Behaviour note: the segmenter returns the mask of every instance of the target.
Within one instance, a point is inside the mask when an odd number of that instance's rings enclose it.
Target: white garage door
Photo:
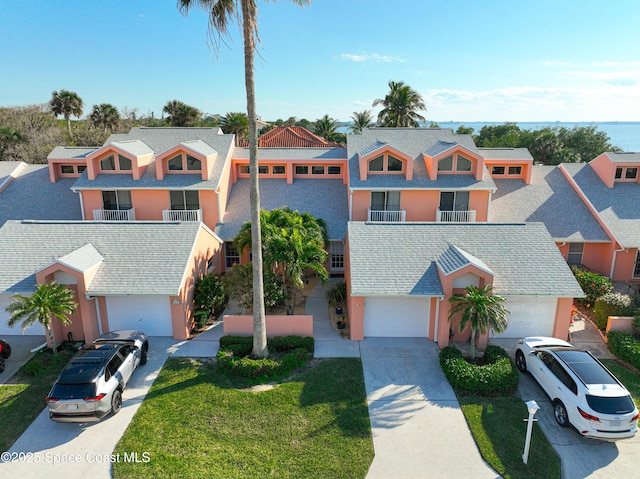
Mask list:
[[[365,304],[364,337],[427,337],[429,325],[429,297],[366,297]]]
[[[111,330],[125,329],[133,329],[140,330],[149,336],[173,336],[170,306],[170,300],[168,296],[146,295],[137,295],[135,296],[110,296],[106,297],[106,302],[109,325]]]
[[[5,311],[5,309],[12,301],[12,295],[6,294],[0,294],[0,337],[23,334],[28,335],[44,335],[45,333],[44,327],[37,323],[27,329],[23,333],[19,324],[17,324],[12,328],[8,326],[8,322],[10,314]]]
[[[503,338],[519,338],[529,336],[553,336],[557,303],[557,298],[553,297],[508,296],[504,296],[507,300],[506,307],[511,313],[508,327],[505,333],[495,336]]]

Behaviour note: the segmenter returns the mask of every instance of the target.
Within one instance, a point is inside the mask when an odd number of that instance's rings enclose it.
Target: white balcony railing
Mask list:
[[[368,222],[405,222],[406,214],[406,210],[398,210],[394,211],[390,210],[374,210],[368,209]]]
[[[439,222],[466,223],[476,222],[476,210],[458,211],[444,211],[437,208],[437,214],[436,221]]]
[[[190,222],[188,221],[200,222],[202,217],[202,209],[188,210],[175,210],[167,209],[162,212],[164,221],[171,221]]]
[[[135,221],[135,208],[130,209],[116,210],[112,210],[94,209],[93,214],[94,220],[99,221]]]

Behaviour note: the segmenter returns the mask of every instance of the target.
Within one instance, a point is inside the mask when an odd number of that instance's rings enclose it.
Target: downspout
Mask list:
[[[79,195],[80,201],[81,211],[82,219],[85,220],[86,220],[86,218],[84,208],[83,197],[81,192],[79,191],[74,191]]]
[[[352,216],[353,200],[352,195],[353,197],[353,191],[351,188],[349,191],[349,221],[352,221]]]
[[[95,305],[99,336],[101,336],[103,332],[102,329],[101,317],[99,305],[98,298],[97,296],[93,296],[85,295],[87,300],[93,300]]]
[[[612,262],[611,265],[609,278],[613,281],[613,277],[615,266],[617,255],[618,252],[627,251],[627,248],[622,247],[619,249],[614,250],[612,258]]]
[[[441,299],[439,299],[436,303],[435,325],[434,334],[434,341],[437,345],[438,341],[438,336],[439,316],[439,307]]]
[[[222,211],[220,199],[220,195],[219,190],[215,189],[214,192],[216,194],[216,198],[218,213],[218,223],[222,223]],[[203,222],[204,224],[204,218],[202,218]]]

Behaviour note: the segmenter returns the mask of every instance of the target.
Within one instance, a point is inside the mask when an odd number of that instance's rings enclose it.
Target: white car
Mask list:
[[[546,337],[528,337],[519,340],[516,352],[516,365],[522,373],[529,371],[552,401],[556,422],[563,427],[571,426],[583,436],[610,441],[632,437],[637,433],[639,413],[628,391],[613,374],[588,351],[576,348],[567,342],[559,339]]]

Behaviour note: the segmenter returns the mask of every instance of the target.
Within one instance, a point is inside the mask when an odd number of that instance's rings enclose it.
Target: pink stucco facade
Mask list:
[[[307,315],[266,315],[266,331],[267,337],[285,336],[292,335],[307,337],[313,337],[313,316]],[[223,318],[223,329],[224,335],[228,335],[249,336],[253,334],[253,317],[249,315],[225,315]]]

